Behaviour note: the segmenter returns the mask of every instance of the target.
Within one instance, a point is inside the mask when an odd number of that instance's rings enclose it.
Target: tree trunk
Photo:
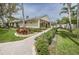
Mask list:
[[[68,12],[69,20],[70,32],[72,32],[72,28],[71,23],[72,25],[71,20],[71,3],[67,3],[68,8]]]
[[[79,28],[79,2],[77,5],[77,28],[78,30]],[[79,31],[77,30],[77,39],[79,39],[79,33],[78,35]]]
[[[25,23],[24,12],[24,7],[22,2],[22,9],[23,21],[23,27],[25,27]]]
[[[79,28],[79,3],[76,5],[78,6],[77,9],[77,28]]]

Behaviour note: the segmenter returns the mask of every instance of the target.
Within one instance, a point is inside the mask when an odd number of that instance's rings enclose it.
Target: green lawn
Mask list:
[[[70,55],[79,54],[79,39],[78,41],[76,35],[71,33],[66,30],[64,30],[60,29],[57,34],[57,39],[56,50],[56,54],[62,54],[67,55],[67,54],[69,55],[72,54]]]
[[[79,29],[74,29],[73,32],[75,35],[78,35],[77,38],[78,39],[79,39]]]
[[[21,37],[16,37],[14,34],[16,30],[12,29],[8,29],[0,28],[0,43],[7,42],[20,40],[25,39]]]

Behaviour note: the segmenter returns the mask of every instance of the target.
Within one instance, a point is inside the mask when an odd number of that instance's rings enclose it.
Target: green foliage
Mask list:
[[[78,38],[79,40],[79,29],[74,29],[73,32],[73,34],[77,36],[77,40]],[[78,40],[77,41],[79,42]]]
[[[60,54],[64,55],[62,54],[67,55],[72,55],[70,54],[74,55],[75,53],[75,55],[79,54],[79,45],[77,44],[79,41],[76,36],[75,38],[73,35],[73,33],[76,33],[74,32],[78,29],[73,30],[75,31],[72,33],[66,30],[62,29],[60,29],[57,36],[58,37],[57,41],[56,50],[56,54]],[[77,43],[76,44],[76,42],[77,42]]]
[[[0,17],[2,21],[3,24],[3,28],[4,27],[8,26],[4,23],[6,22],[5,19],[7,20],[7,24],[8,23],[16,18],[12,15],[14,14],[21,8],[17,5],[20,5],[16,3],[0,3]]]
[[[71,16],[76,16],[77,14],[77,8],[76,10],[77,5],[72,5],[71,3],[71,9],[70,7],[71,12]],[[62,13],[68,14],[68,6],[64,6],[69,4],[65,3],[63,6],[63,8],[62,8],[60,13],[59,14],[59,15],[64,14]]]
[[[69,23],[69,18],[68,17],[63,17],[61,20],[57,20],[57,23],[60,24],[64,24]]]
[[[63,24],[69,23],[69,18],[67,17],[63,17],[61,21],[61,23],[65,23]]]
[[[71,19],[72,24],[77,24],[77,17],[72,17],[72,21]]]
[[[54,33],[53,35],[54,31],[53,29],[49,31],[36,38],[36,47],[37,53],[42,55],[43,54],[44,55],[49,54],[48,47],[51,43],[52,41],[53,36],[54,38]]]
[[[37,40],[36,44],[36,48],[39,55],[48,55],[49,54],[48,49],[48,44],[46,40],[42,38],[41,38]]]
[[[57,23],[60,24],[65,24],[69,23],[69,18],[68,17],[64,17],[60,20],[57,20]],[[77,24],[77,17],[72,16],[71,21],[72,24]]]
[[[44,34],[46,35],[44,35],[47,40],[49,44],[51,44],[53,36],[53,31],[52,30],[46,33]]]
[[[34,29],[36,28],[29,28],[29,31],[32,33],[37,32],[41,32],[43,30],[39,28]]]

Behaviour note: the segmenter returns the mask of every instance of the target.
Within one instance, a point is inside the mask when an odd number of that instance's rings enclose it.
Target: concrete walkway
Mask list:
[[[0,55],[31,55],[35,54],[35,51],[33,45],[34,47],[35,40],[34,39],[39,36],[45,32],[49,31],[51,28],[50,28],[46,30],[37,34],[32,36],[20,41],[12,42],[4,43],[0,43]]]

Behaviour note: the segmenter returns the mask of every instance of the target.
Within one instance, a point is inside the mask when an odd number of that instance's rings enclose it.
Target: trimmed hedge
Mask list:
[[[37,32],[41,32],[42,30],[38,28],[29,28],[29,31],[32,33]]]
[[[47,32],[36,38],[36,45],[35,43],[37,54],[42,55],[48,55],[49,53],[48,48],[52,41],[52,39],[54,36],[54,34],[55,30],[51,29],[51,30]]]
[[[48,46],[49,46],[47,41],[41,38],[37,40],[36,45],[37,53],[40,55],[48,55],[49,54],[48,50]]]

